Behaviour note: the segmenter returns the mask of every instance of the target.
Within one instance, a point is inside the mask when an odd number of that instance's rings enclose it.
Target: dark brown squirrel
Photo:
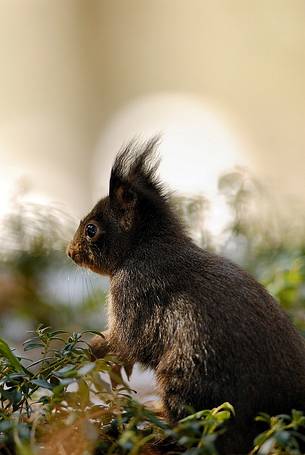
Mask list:
[[[228,401],[234,406],[236,415],[230,429],[220,438],[220,452],[228,454],[246,453],[250,448],[257,430],[254,417],[262,411],[272,415],[290,412],[292,408],[305,410],[305,343],[277,303],[255,279],[228,260],[199,248],[187,235],[156,175],[158,162],[155,158],[155,150],[158,142],[155,138],[139,146],[133,141],[117,155],[111,171],[109,195],[98,202],[91,212],[83,219],[68,249],[69,256],[78,264],[101,274],[110,275],[109,328],[102,337],[96,336],[92,341],[93,352],[98,358],[110,351],[129,362],[139,362],[155,371],[160,394],[167,417],[173,422],[185,416],[191,409],[198,410],[214,407]]]

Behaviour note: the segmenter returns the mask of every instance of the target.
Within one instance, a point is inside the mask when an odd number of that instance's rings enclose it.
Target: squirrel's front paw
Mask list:
[[[101,335],[97,335],[92,338],[89,343],[92,356],[92,360],[105,357],[109,352],[110,348],[109,347],[108,341],[104,333],[99,334]]]
[[[123,383],[122,374],[122,368],[124,370],[129,381],[129,379],[132,373],[133,367],[134,364],[130,362],[121,360],[111,349],[110,346],[107,332],[104,332],[99,335],[94,336],[89,342],[91,353],[91,357],[92,361],[97,359],[102,358],[109,354],[117,357],[120,363],[113,365],[111,371],[111,383],[114,388],[119,384]]]

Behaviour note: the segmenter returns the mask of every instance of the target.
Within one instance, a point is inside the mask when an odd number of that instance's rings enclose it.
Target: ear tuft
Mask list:
[[[162,189],[160,184],[156,177],[156,173],[160,161],[157,156],[156,149],[160,141],[159,136],[157,136],[144,143],[140,144],[135,140],[129,142],[119,153],[116,158],[111,171],[109,194],[111,200],[116,200],[122,202],[127,194],[131,195],[138,192],[152,192],[162,197]]]

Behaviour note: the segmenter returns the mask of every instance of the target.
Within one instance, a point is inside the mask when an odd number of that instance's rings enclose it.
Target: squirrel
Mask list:
[[[129,362],[139,362],[155,371],[158,387],[166,417],[173,423],[186,416],[191,409],[196,411],[217,406],[229,401],[236,411],[231,426],[219,439],[219,451],[224,454],[248,453],[258,430],[255,416],[262,411],[269,414],[290,413],[291,408],[305,410],[305,342],[279,305],[261,284],[229,260],[200,248],[190,239],[170,202],[170,198],[157,176],[159,161],[156,157],[157,137],[142,144],[132,141],[120,151],[114,162],[111,172],[108,196],[98,202],[93,209],[81,222],[68,248],[68,254],[78,265],[86,267],[99,274],[110,276],[109,317],[108,330],[94,337],[91,343],[93,353],[98,358],[110,352]]]

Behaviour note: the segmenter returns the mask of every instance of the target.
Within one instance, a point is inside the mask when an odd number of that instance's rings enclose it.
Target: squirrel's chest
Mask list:
[[[128,350],[128,356],[135,360],[151,366],[154,361],[156,351],[160,352],[162,341],[162,316],[159,308],[150,308],[148,304],[139,299],[127,298],[127,295],[119,296],[111,294],[108,301],[109,328],[115,337],[121,350]]]
[[[128,298],[128,294],[117,296],[110,293],[108,300],[108,311],[109,325],[114,325],[122,329],[129,330],[145,329],[154,325],[154,320],[159,317],[156,309],[151,308],[146,303],[139,299],[133,298]]]

